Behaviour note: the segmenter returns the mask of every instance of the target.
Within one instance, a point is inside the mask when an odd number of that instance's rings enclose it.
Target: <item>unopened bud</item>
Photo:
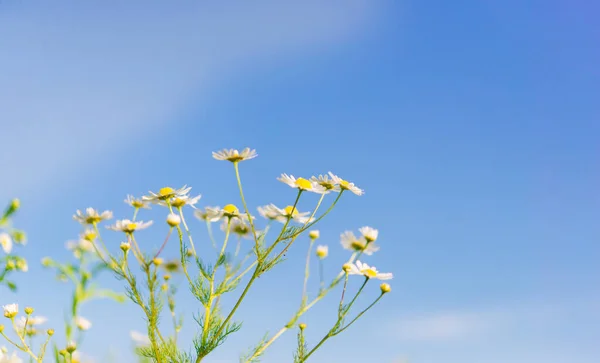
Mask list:
[[[121,242],[120,247],[123,252],[126,252],[130,250],[131,246],[129,242]]]
[[[167,220],[167,224],[172,227],[176,227],[177,226],[181,223],[181,218],[177,215],[172,213],[168,215]]]
[[[153,259],[153,264],[157,266],[159,266],[165,261],[161,258],[157,257]]]
[[[318,239],[320,237],[320,233],[319,230],[313,230],[309,232],[309,237],[314,240]]]
[[[48,335],[50,336],[54,335],[55,332],[54,329],[48,329],[47,332]]]
[[[348,263],[345,263],[342,267],[343,271],[347,273],[352,270],[352,264]]]
[[[75,342],[71,342],[73,341],[69,342],[66,348],[66,351],[71,354],[77,349]]]
[[[31,315],[34,311],[35,310],[31,307],[26,307],[25,306],[24,311],[27,315]]]
[[[380,287],[382,294],[389,293],[391,291],[391,287],[390,285],[386,283],[382,283],[380,286]]]
[[[300,323],[299,326],[300,329],[302,330],[306,329],[307,325],[304,323]]]

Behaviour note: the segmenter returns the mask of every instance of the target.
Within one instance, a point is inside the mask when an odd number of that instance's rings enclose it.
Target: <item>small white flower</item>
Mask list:
[[[236,234],[241,237],[248,239],[253,239],[252,231],[250,225],[244,220],[237,218],[231,220],[230,225],[230,231]],[[222,232],[226,230],[228,224],[227,220],[223,220],[221,227]]]
[[[137,331],[131,331],[130,334],[131,339],[132,339],[137,346],[141,347],[148,346],[151,344],[150,340],[147,335],[144,334]]]
[[[19,330],[24,330],[25,328],[26,323],[28,327],[30,327],[43,324],[47,322],[47,318],[42,316],[34,316],[36,317],[31,316],[28,318],[24,316],[21,316],[19,320],[16,321],[16,324]]]
[[[167,224],[172,227],[176,227],[177,226],[181,223],[181,219],[179,215],[172,213],[170,213],[167,217]]]
[[[347,181],[337,176],[330,172],[329,171],[329,175],[333,181],[337,184],[340,189],[344,190],[348,190],[355,194],[359,196],[365,193],[364,192],[364,191],[356,186],[354,185],[356,184]]]
[[[141,230],[149,227],[154,222],[150,221],[146,222],[140,221],[135,222],[128,219],[122,219],[124,220],[119,220],[113,225],[106,227],[109,229],[126,233],[132,233],[138,230]]]
[[[310,181],[319,185],[325,188],[327,194],[331,191],[335,191],[339,192],[340,188],[339,187],[333,179],[328,175],[318,175],[317,177],[313,176],[310,179]]]
[[[367,255],[371,255],[380,249],[373,242],[368,242],[364,235],[359,238],[356,237],[353,232],[347,231],[342,233],[340,237],[341,243],[344,248],[348,250],[355,251],[361,251]]]
[[[84,225],[89,224],[95,224],[105,220],[111,219],[114,214],[110,211],[105,211],[100,213],[96,210],[92,208],[87,208],[84,213],[79,210],[78,209],[73,217],[75,220]]]
[[[318,245],[316,249],[316,254],[318,258],[323,259],[327,257],[328,255],[328,246],[324,245]]]
[[[0,350],[0,363],[21,363],[23,362],[13,351],[12,355],[8,355],[8,353],[4,352],[4,348],[1,352]]]
[[[293,188],[297,188],[297,189],[305,191],[309,191],[322,194],[326,193],[327,189],[316,182],[312,181],[302,178],[296,178],[292,175],[288,175],[284,173],[277,179],[282,182]]]
[[[294,221],[300,223],[305,223],[309,222],[309,218],[310,212],[298,212],[298,210],[292,206],[288,206],[282,209],[277,207],[273,204],[272,204],[258,208],[260,214],[264,217],[273,220],[275,220],[281,223],[286,223],[290,218]]]
[[[379,272],[374,266],[370,266],[357,260],[356,264],[352,264],[350,270],[347,274],[354,275],[362,275],[370,279],[374,278],[381,280],[389,280],[393,278],[393,273],[383,273]]]
[[[128,242],[121,242],[120,245],[120,249],[125,252],[129,250],[131,248],[131,244]]]
[[[0,233],[0,246],[4,252],[4,253],[9,254],[12,250],[13,246],[13,242],[11,236],[7,233]]]
[[[212,207],[208,206],[203,210],[199,210],[201,209],[194,211],[194,213],[195,217],[201,220],[211,222],[215,222],[219,220],[219,217],[215,215],[214,211],[220,209],[219,207]]]
[[[175,208],[180,208],[186,205],[188,205],[195,209],[196,209],[196,205],[201,198],[201,194],[195,197],[190,197],[187,195],[183,195],[185,196],[175,197],[170,199],[169,202],[170,205]],[[168,206],[166,200],[161,200],[157,203],[163,206]]]
[[[378,230],[371,227],[366,226],[360,228],[359,231],[362,235],[369,243],[372,242],[376,241],[378,237]]]
[[[27,272],[28,270],[28,265],[27,261],[23,258],[19,258],[17,259],[16,260],[16,266],[17,270],[19,270],[23,272]]]
[[[66,248],[69,250],[74,252],[75,254],[80,256],[81,251],[82,252],[89,252],[93,250],[93,243],[86,239],[80,239],[77,241],[67,241],[66,244]]]
[[[235,149],[224,149],[217,152],[212,153],[213,158],[220,160],[226,160],[232,162],[236,162],[253,159],[258,155],[254,149],[246,148],[240,152]]]
[[[248,215],[244,213],[240,213],[238,208],[232,204],[228,204],[222,208],[218,207],[206,207],[206,219],[212,221],[216,221],[220,220],[224,218],[238,218],[248,220]]]
[[[155,193],[149,190],[149,195],[142,197],[142,200],[153,203],[157,203],[157,204],[161,201],[169,200],[173,198],[182,198],[187,197],[187,195],[192,188],[185,185],[179,189],[174,189],[170,187],[164,187],[160,189],[158,193]]]
[[[309,237],[314,240],[318,239],[320,237],[320,233],[319,230],[311,230],[309,233]]]
[[[150,209],[150,204],[149,206],[148,202],[143,199],[138,199],[134,197],[131,195],[127,195],[127,198],[123,201],[127,204],[133,207],[138,209],[142,208],[146,209]]]
[[[18,313],[18,304],[14,303],[12,304],[5,305],[1,308],[3,308],[4,314],[5,317],[10,318],[15,317]]]
[[[79,330],[86,331],[90,329],[92,324],[90,321],[82,317],[79,316],[75,318],[75,323]]]

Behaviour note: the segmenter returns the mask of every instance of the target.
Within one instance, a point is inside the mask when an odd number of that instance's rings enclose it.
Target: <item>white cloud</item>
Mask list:
[[[137,142],[147,134],[165,129],[184,105],[194,101],[200,91],[205,92],[234,70],[265,58],[308,54],[329,44],[350,39],[371,17],[374,3],[362,0],[328,1],[315,0],[295,1],[262,0],[227,4],[199,2],[132,2],[13,2],[0,4],[0,70],[0,145],[0,169],[13,177],[3,177],[0,198],[7,198],[55,182],[70,172],[81,171],[91,161],[114,155],[123,144]]]

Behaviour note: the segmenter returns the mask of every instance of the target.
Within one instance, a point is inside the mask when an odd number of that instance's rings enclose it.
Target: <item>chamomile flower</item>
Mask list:
[[[338,185],[336,183],[330,176],[326,174],[327,175],[318,175],[317,177],[313,176],[310,179],[310,181],[319,185],[326,189],[326,193],[328,193],[332,191],[339,191],[340,189]]]
[[[80,258],[82,254],[82,253],[89,252],[93,251],[94,247],[92,242],[86,239],[80,238],[82,239],[80,239],[76,241],[67,241],[66,243],[66,247],[68,250],[73,252],[76,258]]]
[[[206,218],[211,221],[216,221],[220,220],[224,218],[238,218],[247,220],[248,218],[247,214],[243,213],[240,213],[239,209],[233,204],[228,204],[222,208],[218,207],[207,207],[206,210],[207,216]]]
[[[370,279],[389,280],[393,278],[393,273],[382,273],[377,270],[374,266],[370,266],[357,260],[355,264],[352,264],[348,274],[353,275],[362,275]]]
[[[352,231],[347,231],[342,233],[340,237],[341,243],[344,248],[351,251],[357,252],[361,252],[361,251],[367,255],[371,255],[375,252],[380,248],[373,243],[368,241],[364,236],[357,238]]]
[[[100,213],[96,210],[92,208],[86,208],[85,213],[77,210],[75,215],[73,217],[74,219],[83,225],[92,224],[96,224],[104,220],[112,219],[113,213],[109,210]]]
[[[13,241],[11,237],[8,233],[0,233],[0,246],[4,252],[4,253],[8,254],[12,251],[13,245]]]
[[[21,363],[23,362],[13,351],[12,355],[10,355],[6,352],[0,351],[0,363]]]
[[[156,193],[149,191],[149,195],[142,197],[142,200],[152,203],[156,203],[157,204],[161,201],[169,200],[175,198],[183,198],[187,196],[191,188],[184,185],[181,189],[176,189],[169,187],[163,187]]]
[[[310,212],[298,212],[298,210],[292,206],[288,206],[282,209],[277,207],[273,204],[271,204],[259,208],[259,213],[266,218],[270,219],[275,220],[281,223],[286,223],[290,219],[296,222],[301,223],[305,223],[309,222],[309,216]]]
[[[78,329],[84,331],[86,331],[90,329],[92,325],[92,323],[88,320],[87,319],[80,316],[79,316],[75,318],[75,322]]]
[[[212,207],[208,206],[203,210],[199,209],[194,211],[194,213],[195,217],[201,220],[211,222],[215,222],[219,220],[218,213],[214,213],[216,212],[214,211],[219,209],[219,207]]]
[[[29,336],[30,335],[35,335],[35,330],[30,328],[36,327],[35,326],[43,324],[47,322],[47,318],[42,316],[29,316],[28,318],[22,315],[19,319],[15,322],[19,330],[31,329]]]
[[[238,218],[232,219],[230,223],[223,219],[223,223],[221,225],[221,230],[226,231],[228,223],[230,227],[230,232],[234,233],[240,237],[248,239],[253,239],[252,232],[250,225],[244,220]]]
[[[364,194],[364,190],[363,190],[359,188],[353,183],[347,181],[337,176],[330,172],[328,174],[338,187],[343,190],[348,190],[357,195],[360,196]]]
[[[19,309],[18,304],[14,303],[12,304],[5,305],[1,308],[3,308],[3,311],[4,317],[9,318],[14,318],[18,313]]]
[[[146,222],[140,221],[135,222],[128,219],[122,219],[124,220],[119,220],[113,225],[106,227],[112,230],[119,231],[130,234],[135,232],[135,231],[144,229],[149,227],[154,222],[150,221]]]
[[[324,245],[318,245],[316,249],[316,254],[318,258],[323,259],[327,257],[328,255],[328,246]]]
[[[258,155],[254,149],[246,148],[240,152],[236,149],[224,149],[217,152],[212,153],[213,158],[220,160],[226,160],[234,163],[255,158]]]
[[[27,261],[24,258],[18,257],[16,259],[16,269],[23,272],[27,272],[28,270],[28,265]]]
[[[296,178],[292,175],[288,175],[284,173],[277,179],[282,182],[293,188],[296,188],[303,191],[309,191],[321,194],[326,193],[326,188],[320,185],[316,182],[312,181],[302,178]]]
[[[146,201],[142,198],[138,199],[134,197],[131,195],[127,195],[127,198],[123,201],[127,204],[134,208],[139,209],[143,208],[146,209],[150,209],[150,206],[147,201]]]
[[[196,209],[196,205],[201,198],[201,194],[195,197],[191,197],[187,195],[183,196],[175,197],[169,200],[169,204],[173,207],[176,208],[180,208],[186,205],[188,205],[195,209]],[[164,200],[159,202],[157,203],[163,206],[167,206],[167,202],[168,201]]]
[[[368,226],[360,227],[359,231],[366,240],[366,241],[370,243],[376,241],[378,237],[378,230]]]

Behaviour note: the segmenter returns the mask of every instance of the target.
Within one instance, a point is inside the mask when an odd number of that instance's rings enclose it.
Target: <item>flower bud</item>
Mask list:
[[[300,323],[299,326],[300,330],[302,330],[306,329],[307,325],[304,323]]]
[[[319,230],[313,230],[309,232],[309,237],[314,240],[318,239],[320,237],[320,233]]]
[[[382,294],[383,294],[387,293],[391,291],[391,287],[390,285],[386,283],[382,283],[380,286],[380,287]]]
[[[316,254],[318,258],[323,259],[327,257],[328,253],[328,246],[323,245],[319,245],[316,249]]]
[[[4,331],[5,327],[3,324],[0,324],[0,333],[2,333]]]
[[[181,217],[175,214],[171,213],[167,216],[167,224],[171,227],[177,227],[181,222]]]
[[[66,351],[71,354],[77,349],[76,344],[76,343],[72,341],[70,342],[69,342],[66,348]]]
[[[53,262],[51,258],[49,257],[44,257],[43,259],[42,257],[41,263],[43,267],[49,267],[52,263]]]
[[[27,315],[31,315],[34,311],[35,310],[31,307],[26,307],[25,306],[24,311]]]
[[[348,263],[345,263],[342,267],[343,271],[347,273],[352,269],[352,264]]]
[[[162,258],[158,257],[157,257],[153,259],[153,264],[157,266],[159,266],[165,261]]]
[[[50,336],[54,335],[55,332],[54,329],[48,329],[47,332],[48,335]]]
[[[121,242],[120,245],[120,247],[123,252],[127,252],[131,248],[131,244],[128,242]]]
[[[165,281],[169,281],[171,277],[171,275],[167,274],[166,273],[163,277]]]

